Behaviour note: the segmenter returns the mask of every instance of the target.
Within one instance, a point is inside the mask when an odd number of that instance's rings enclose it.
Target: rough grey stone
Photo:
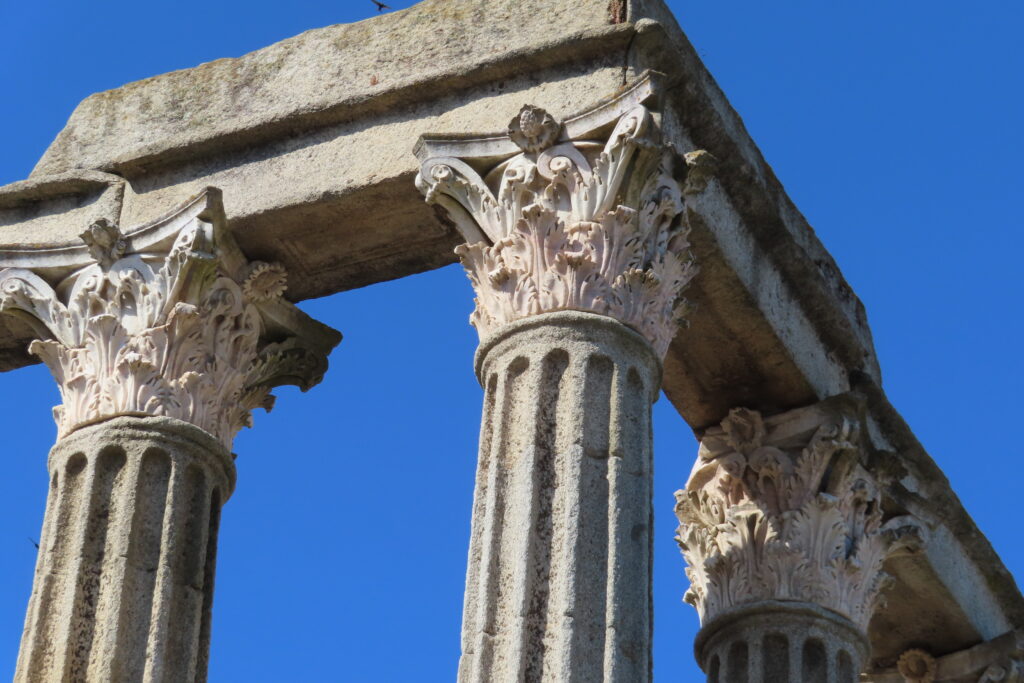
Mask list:
[[[933,656],[931,652],[938,652],[930,642],[904,653],[895,666],[870,672],[862,679],[874,683],[907,683],[909,677],[904,672],[926,672],[925,676],[916,677],[922,683],[994,683],[998,681],[1012,683],[1024,677],[1024,630],[1014,630],[970,648],[940,656]]]
[[[603,99],[644,69],[661,70],[669,83],[661,109],[662,130],[681,152],[705,149],[719,161],[691,215],[693,250],[703,272],[687,295],[699,305],[687,334],[676,337],[665,360],[664,387],[668,397],[697,432],[721,420],[730,409],[743,405],[772,414],[853,389],[867,396],[869,429],[881,455],[873,465],[894,471],[890,492],[902,508],[941,530],[927,558],[900,560],[890,570],[898,582],[872,636],[881,668],[910,643],[931,639],[947,654],[993,636],[1006,625],[1024,623],[1024,604],[1015,583],[952,492],[947,481],[884,395],[863,309],[741,124],[661,0],[504,0],[451,3],[437,0],[368,22],[314,31],[248,56],[142,81],[86,100],[29,181],[0,189],[0,255],[5,257],[27,246],[65,246],[99,216],[127,226],[147,222],[211,183],[224,188],[229,218],[242,249],[249,258],[282,262],[293,275],[290,296],[302,300],[450,264],[457,239],[449,226],[434,219],[413,186],[415,140],[422,134],[500,130],[523,104],[541,105],[559,119]],[[0,368],[9,369],[30,362],[22,350],[31,334],[21,322],[5,315],[0,323]],[[124,180],[94,181],[86,175],[114,171]]]
[[[172,156],[191,156],[190,149],[219,142],[224,148],[232,135],[243,134],[250,143],[256,130],[266,136],[281,134],[280,126],[311,128],[356,117],[366,108],[378,113],[408,106],[411,102],[440,97],[461,87],[490,65],[515,61],[517,74],[541,66],[536,57],[550,47],[613,31],[606,0],[589,0],[541,4],[516,0],[425,0],[404,11],[392,12],[364,21],[312,30],[238,58],[217,60],[197,67],[161,75],[90,96],[76,108],[68,124],[33,170],[33,177],[82,169],[118,170],[124,165],[146,164]],[[435,85],[424,93],[425,81]]]
[[[494,681],[645,681],[650,679],[651,600],[651,405],[658,392],[660,364],[644,338],[611,318],[580,312],[554,312],[511,323],[481,342],[476,358],[477,373],[485,394],[464,615],[459,681],[479,683]]]
[[[694,644],[698,662],[707,675],[709,683],[855,683],[869,652],[869,645],[865,637],[846,619],[813,604],[797,602],[765,601],[740,608],[723,615],[703,627]]]
[[[212,437],[191,424],[165,417],[119,417],[77,430],[54,445],[49,458],[50,486],[36,572],[15,678],[18,683],[56,683],[64,681],[150,681],[167,683],[206,680],[217,533],[221,505],[232,493],[236,477],[232,456]]]

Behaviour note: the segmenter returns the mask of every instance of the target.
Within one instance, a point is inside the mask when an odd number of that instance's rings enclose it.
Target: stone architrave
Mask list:
[[[341,340],[338,333],[314,321],[282,298],[287,283],[281,266],[245,260],[227,232],[218,190],[210,188],[162,219],[125,234],[106,221],[95,222],[81,236],[81,246],[0,255],[0,310],[27,318],[41,337],[29,346],[56,377],[63,401],[54,411],[59,437],[49,457],[50,487],[36,571],[15,678],[19,682],[98,680],[192,681],[206,678],[217,530],[221,506],[232,493],[236,475],[230,446],[239,428],[249,425],[251,409],[272,407],[271,389],[286,383],[308,389],[324,376],[327,353]]]
[[[684,599],[697,609],[703,625],[696,644],[698,660],[711,680],[727,682],[809,680],[849,683],[857,680],[868,655],[867,626],[889,580],[882,563],[896,551],[916,551],[923,539],[923,529],[913,518],[884,511],[878,480],[864,468],[866,454],[855,400],[844,396],[769,418],[743,408],[732,410],[719,427],[707,430],[701,440],[697,460],[685,489],[676,493],[676,513],[680,522],[677,539],[687,562],[691,586]]]
[[[463,622],[459,681],[642,681],[650,679],[651,599],[651,405],[660,389],[662,359],[685,310],[678,295],[696,271],[688,253],[687,228],[678,221],[684,203],[675,154],[660,142],[654,115],[643,104],[654,92],[650,76],[605,105],[562,123],[537,107],[524,106],[501,137],[462,140],[421,139],[418,188],[457,225],[469,244],[456,248],[476,292],[476,307],[470,320],[482,337],[474,365],[485,393]]]

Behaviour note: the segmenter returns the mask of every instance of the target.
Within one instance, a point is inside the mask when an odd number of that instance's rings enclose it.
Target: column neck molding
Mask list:
[[[844,616],[864,633],[890,579],[881,566],[892,553],[917,551],[923,540],[923,527],[910,516],[895,516],[883,510],[880,484],[864,465],[867,460],[858,410],[842,397],[768,418],[755,411],[735,408],[719,426],[708,430],[701,439],[698,458],[685,489],[676,493],[676,513],[680,523],[677,539],[688,564],[687,574],[692,584],[684,599],[697,609],[704,625],[733,609],[762,601],[793,601],[811,603]]]
[[[461,232],[467,243],[456,249],[476,292],[476,308],[470,319],[483,339],[510,322],[542,313],[564,310],[584,311],[611,317],[641,333],[662,358],[687,310],[679,294],[697,271],[689,254],[688,227],[677,219],[684,208],[682,178],[686,167],[669,146],[662,143],[654,114],[642,103],[654,95],[653,76],[647,75],[618,97],[582,115],[560,122],[543,109],[527,105],[512,119],[505,134],[486,138],[422,139],[416,151],[423,162],[416,183],[428,202],[437,205]]]
[[[558,344],[573,343],[589,343],[598,338],[616,338],[620,344],[630,348],[638,365],[649,366],[655,380],[652,386],[653,392],[649,398],[651,403],[655,401],[661,385],[661,361],[645,338],[635,331],[606,316],[580,311],[556,311],[518,320],[502,327],[495,332],[481,340],[474,357],[474,370],[482,383],[487,372],[490,357],[502,354],[506,345],[515,345],[525,336],[557,338]]]
[[[311,319],[283,298],[287,275],[280,265],[247,261],[228,232],[218,189],[210,188],[166,216],[125,234],[105,220],[92,224],[80,235],[90,255],[80,263],[51,267],[46,250],[40,250],[39,266],[0,270],[0,310],[25,317],[41,337],[28,348],[49,367],[60,387],[63,403],[53,410],[60,438],[81,427],[116,416],[166,416],[187,422],[214,436],[228,450],[239,428],[251,425],[251,410],[273,406],[272,388],[291,383],[305,390],[319,382],[326,369],[326,355],[340,340],[340,334]]]
[[[237,475],[234,455],[213,435],[191,423],[171,417],[155,416],[115,416],[93,424],[80,427],[57,441],[49,456],[48,467],[50,471],[56,471],[53,460],[54,453],[76,448],[76,444],[99,440],[118,442],[109,434],[115,434],[127,441],[156,437],[173,444],[178,444],[187,449],[207,453],[228,484],[228,488],[222,492],[222,502],[226,502],[234,491]]]

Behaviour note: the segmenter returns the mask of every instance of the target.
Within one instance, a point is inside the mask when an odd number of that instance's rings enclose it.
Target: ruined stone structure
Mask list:
[[[249,55],[160,76],[84,100],[27,180],[0,189],[0,326],[0,370],[43,361],[62,392],[41,547],[15,678],[18,682],[206,680],[219,512],[234,489],[233,437],[280,384],[310,388],[322,378],[339,334],[304,315],[291,303],[462,261],[477,295],[471,321],[481,336],[474,363],[484,399],[458,677],[459,681],[648,681],[651,675],[652,405],[661,388],[701,441],[691,475],[677,493],[678,540],[690,585],[685,597],[702,619],[694,652],[709,681],[1017,681],[1024,676],[1024,603],[1016,585],[885,395],[862,307],[787,196],[660,0],[426,1],[404,12],[308,33]],[[378,55],[372,84],[354,77],[368,54]],[[500,27],[473,19],[484,8],[505,18]]]

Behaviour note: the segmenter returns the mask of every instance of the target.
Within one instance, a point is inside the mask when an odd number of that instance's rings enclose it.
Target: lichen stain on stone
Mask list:
[[[626,0],[610,0],[608,5],[609,21],[610,24],[618,24],[626,22],[627,18],[627,4]]]

